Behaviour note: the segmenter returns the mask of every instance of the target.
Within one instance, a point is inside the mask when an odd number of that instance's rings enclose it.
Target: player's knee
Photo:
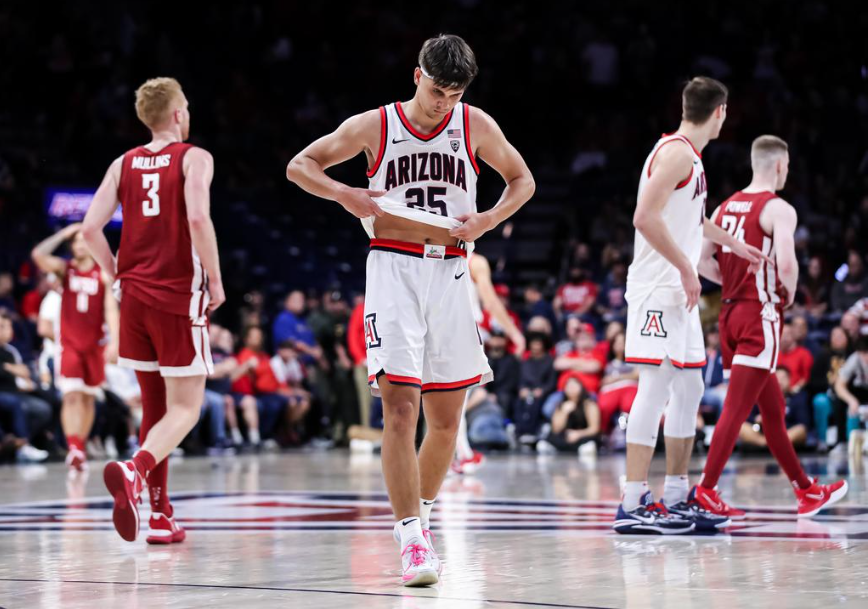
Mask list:
[[[426,418],[426,423],[429,433],[431,432],[450,435],[457,435],[459,429],[461,418],[460,410],[456,416],[449,418],[439,416],[435,418]]]
[[[384,422],[387,428],[400,433],[415,433],[417,421],[416,411],[417,411],[416,405],[409,399],[398,399],[386,404],[384,401]]]

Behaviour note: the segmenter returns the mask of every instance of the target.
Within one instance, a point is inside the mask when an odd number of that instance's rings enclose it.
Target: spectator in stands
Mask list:
[[[565,337],[556,344],[555,349],[555,357],[560,357],[569,353],[575,349],[576,342],[581,331],[584,326],[583,322],[576,316],[570,314],[565,321]]]
[[[261,441],[257,401],[253,395],[233,392],[233,383],[253,372],[259,363],[258,358],[251,357],[241,364],[232,353],[234,345],[234,339],[230,331],[212,322],[209,329],[209,337],[214,368],[214,372],[206,380],[206,399],[221,399],[225,409],[225,418],[229,428],[231,443],[239,447],[244,444],[244,438],[239,427],[237,412],[240,408],[248,432],[249,442],[255,448],[259,448]]]
[[[315,339],[314,332],[304,318],[305,304],[305,297],[303,291],[295,290],[288,294],[285,300],[284,309],[275,320],[273,330],[273,345],[278,345],[288,340],[292,340],[296,344],[296,348],[302,353],[305,363],[314,363],[322,357],[322,351]]]
[[[622,413],[629,413],[636,395],[638,388],[639,371],[637,366],[625,362],[625,335],[622,331],[611,340],[606,366],[598,395],[598,400],[601,422],[601,430],[605,435],[612,429],[616,415]]]
[[[569,270],[568,281],[559,288],[554,300],[554,308],[558,316],[574,315],[586,322],[594,321],[593,308],[598,297],[599,287],[590,277],[587,271],[580,267],[574,267]]]
[[[855,352],[850,355],[840,370],[834,385],[834,392],[838,400],[834,408],[834,413],[839,432],[839,445],[844,446],[844,437],[852,454],[861,454],[862,435],[860,417],[860,407],[868,404],[868,336],[862,336],[856,341]]]
[[[619,321],[611,321],[606,326],[603,340],[598,342],[595,349],[605,361],[608,361],[612,343],[616,336],[625,332],[624,324]]]
[[[288,402],[287,419],[290,426],[290,435],[295,437],[290,438],[292,443],[299,444],[301,437],[296,428],[302,425],[311,405],[311,393],[305,388],[306,372],[293,341],[286,341],[279,346],[276,354],[271,358],[270,365],[278,384],[277,393],[286,397]]]
[[[550,348],[549,338],[543,334],[531,334],[527,336],[528,350],[528,358],[521,362],[518,398],[513,409],[513,421],[516,427],[516,435],[522,438],[537,440],[536,434],[543,421],[542,412],[542,406],[545,400],[556,387],[557,375],[553,365],[554,361],[549,352]]]
[[[521,333],[522,324],[520,318],[510,307],[510,288],[505,284],[495,284],[494,289],[496,294],[505,309],[507,314],[517,329],[519,334]],[[482,330],[490,334],[491,332],[498,331],[507,335],[507,330],[494,318],[489,310],[484,309],[482,322],[479,324]],[[513,340],[509,340],[507,348],[509,353],[513,354],[517,352],[518,346]]]
[[[40,272],[37,272],[36,286],[26,292],[21,301],[20,313],[23,318],[32,323],[37,323],[39,314],[39,309],[43,298],[50,288],[50,281],[45,273]]]
[[[791,391],[789,369],[779,366],[776,373],[780,387],[785,396],[786,410],[785,417],[788,436],[793,445],[797,447],[804,446],[807,440],[810,423],[810,415],[808,405],[804,395],[795,394]],[[744,445],[750,447],[768,449],[768,444],[762,430],[762,419],[758,409],[755,405],[748,419],[742,426],[739,435]]]
[[[597,343],[593,326],[587,323],[580,326],[580,330],[573,350],[557,358],[554,363],[555,370],[559,371],[558,390],[562,391],[569,378],[577,378],[588,392],[594,394],[598,392],[606,362],[605,356],[599,353],[596,349]]]
[[[802,314],[796,314],[791,318],[790,323],[793,333],[793,338],[798,346],[804,347],[810,352],[812,356],[816,356],[820,350],[820,345],[809,336],[809,325],[807,317]]]
[[[9,272],[0,272],[0,309],[4,309],[10,313],[16,311],[16,304],[14,296],[14,287],[15,287],[13,275]]]
[[[791,392],[798,395],[803,390],[810,378],[814,358],[808,349],[797,344],[792,325],[788,323],[783,326],[780,342],[780,351],[778,359],[778,366],[787,369],[790,375],[789,379]]]
[[[592,453],[596,452],[596,444],[601,431],[601,416],[599,407],[578,379],[570,378],[564,388],[563,397],[551,418],[551,430],[547,437],[536,445],[539,453],[548,454],[556,452],[575,452],[579,450],[584,454],[586,450]],[[588,445],[588,449],[582,450],[583,445]]]
[[[57,338],[56,333],[59,327],[61,299],[60,291],[61,286],[56,274],[50,273],[46,277],[49,286],[49,290],[41,301],[37,318],[37,333],[43,340],[37,368],[41,385],[45,390],[54,386],[54,373],[56,360]]]
[[[513,356],[507,352],[508,340],[502,331],[495,331],[490,333],[485,344],[488,361],[494,375],[493,381],[486,386],[487,390],[495,395],[498,403],[501,407],[507,410],[507,415],[513,417],[512,408],[517,397],[521,370],[520,362]]]
[[[847,335],[851,343],[854,344],[861,334],[861,321],[859,317],[851,311],[846,311],[841,318],[840,325]]]
[[[719,332],[715,327],[705,331],[706,363],[703,369],[703,376],[705,383],[705,389],[701,400],[700,413],[704,418],[708,418],[708,423],[714,423],[718,419],[724,403],[728,385],[723,373],[723,366]]]
[[[841,327],[837,325],[831,332],[828,346],[822,350],[815,361],[808,387],[808,394],[813,397],[814,418],[818,441],[818,451],[826,452],[828,445],[828,431],[829,419],[833,412],[833,404],[836,399],[834,392],[834,387],[840,370],[851,353],[851,343],[847,334]],[[843,438],[843,434],[838,437]]]
[[[816,255],[811,257],[808,265],[807,273],[801,275],[796,303],[814,318],[821,318],[826,312],[829,304],[830,294],[828,276],[822,258]]]
[[[625,298],[627,270],[627,264],[619,257],[614,262],[609,272],[600,287],[597,303],[597,312],[605,323],[616,321],[622,323],[626,323],[627,304]]]
[[[859,300],[868,296],[868,276],[865,272],[863,255],[855,250],[850,250],[848,254],[845,277],[834,284],[831,293],[831,311],[842,313],[849,309]]]
[[[248,372],[238,378],[232,385],[233,392],[244,395],[251,395],[256,397],[259,417],[259,429],[263,439],[271,438],[276,431],[288,404],[288,399],[276,393],[279,384],[274,376],[270,363],[270,356],[264,350],[264,336],[261,328],[253,326],[246,329],[243,335],[243,347],[236,356],[238,363],[242,365],[246,364],[248,360],[255,359],[255,364],[247,364]],[[251,437],[251,443],[256,444]]]
[[[544,298],[542,290],[538,284],[530,284],[525,288],[524,295],[525,304],[521,316],[522,321],[526,324],[532,319],[536,317],[542,317],[549,321],[550,328],[557,328],[557,320],[554,309],[551,303]]]
[[[484,449],[504,449],[509,447],[509,437],[506,427],[506,416],[503,408],[498,402],[496,396],[488,391],[486,387],[477,387],[470,390],[466,406],[466,415],[469,441],[474,447]]]
[[[8,314],[0,309],[0,417],[0,421],[17,439],[25,441],[17,447],[17,456],[19,460],[33,462],[43,461],[49,456],[47,451],[37,449],[29,443],[31,438],[48,426],[52,417],[52,410],[49,404],[38,398],[28,395],[25,391],[33,387],[29,369],[22,361],[17,351],[10,343],[13,337],[12,321]]]
[[[849,323],[855,327],[858,326],[858,334],[863,335],[868,334],[868,297],[864,298],[861,298],[850,307],[845,314],[851,318],[855,316],[855,320],[848,319]]]

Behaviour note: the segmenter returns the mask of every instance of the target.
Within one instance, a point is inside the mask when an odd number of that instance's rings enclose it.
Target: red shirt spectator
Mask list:
[[[593,328],[590,324],[584,324],[576,341],[575,350],[557,358],[554,365],[556,370],[561,373],[558,382],[558,390],[562,391],[569,378],[577,378],[588,392],[595,393],[599,391],[603,373],[606,363],[606,355],[596,348],[597,344]]]
[[[780,344],[780,350],[777,365],[790,371],[791,389],[793,393],[800,392],[810,378],[814,358],[808,349],[797,344],[793,335],[792,327],[788,324],[783,327]]]
[[[252,371],[238,378],[232,385],[233,392],[249,395],[254,395],[260,393],[275,393],[283,386],[277,379],[271,366],[269,355],[262,349],[263,335],[261,328],[253,326],[247,329],[244,338],[245,347],[237,354],[236,358],[239,364],[243,364],[252,358],[257,358],[257,364]]]
[[[520,318],[509,306],[509,287],[504,284],[496,284],[494,288],[497,295],[500,299],[507,313],[517,328],[522,329],[522,324]],[[501,333],[505,333],[505,329],[494,319],[488,311],[483,311],[483,318],[480,327],[485,330],[488,335],[495,331]],[[508,353],[512,354],[516,354],[516,346],[514,342],[510,340],[507,349]]]
[[[597,284],[588,278],[585,271],[579,268],[573,268],[570,272],[569,282],[561,286],[557,292],[554,303],[555,310],[562,314],[571,314],[582,315],[590,311],[596,302],[598,296],[599,288]]]

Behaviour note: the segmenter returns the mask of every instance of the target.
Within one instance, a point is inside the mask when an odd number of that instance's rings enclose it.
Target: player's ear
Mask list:
[[[420,84],[422,75],[421,69],[418,66],[414,71],[414,83],[417,87]]]

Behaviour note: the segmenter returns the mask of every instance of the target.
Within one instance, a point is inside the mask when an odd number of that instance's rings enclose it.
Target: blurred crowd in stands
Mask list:
[[[493,115],[527,160],[538,182],[537,196],[505,228],[484,237],[478,250],[490,258],[497,290],[527,335],[527,351],[519,354],[487,316],[483,324],[496,382],[472,392],[467,411],[472,442],[483,449],[616,451],[623,448],[625,419],[636,391],[637,369],[623,361],[624,288],[632,247],[631,217],[641,164],[659,134],[678,126],[681,82],[703,73],[725,81],[731,90],[727,125],[703,155],[709,182],[709,210],[750,180],[748,145],[759,134],[772,133],[788,140],[792,161],[785,197],[800,213],[796,244],[801,270],[799,292],[784,329],[778,372],[786,388],[792,440],[804,450],[845,450],[850,436],[859,437],[868,397],[868,351],[861,332],[868,329],[868,83],[867,15],[857,3],[799,2],[767,19],[771,2],[684,4],[684,10],[665,11],[639,0],[610,4],[551,2],[544,12],[524,3],[465,0],[415,7],[365,0],[342,7],[341,19],[355,27],[336,31],[331,5],[258,1],[229,6],[178,5],[174,20],[164,20],[162,7],[145,3],[69,3],[44,12],[36,3],[0,6],[0,85],[0,359],[0,459],[40,460],[63,449],[57,422],[59,399],[52,383],[52,315],[56,315],[57,285],[29,264],[30,247],[55,228],[42,206],[46,186],[97,186],[109,162],[147,136],[133,113],[132,91],[149,76],[177,76],[191,101],[193,142],[211,150],[217,162],[212,202],[229,298],[211,325],[211,349],[218,369],[209,381],[202,423],[185,443],[187,452],[263,450],[302,445],[345,445],[358,437],[375,438],[382,419],[379,404],[367,394],[361,316],[366,238],[355,221],[334,206],[307,196],[284,182],[284,165],[301,147],[357,112],[412,95],[411,71],[422,40],[441,31],[462,34],[476,51],[481,71],[465,98]],[[90,451],[123,454],[133,450],[140,405],[134,374],[111,365]],[[710,436],[726,392],[715,328],[720,293],[707,284],[702,309],[709,359],[698,434]],[[763,450],[762,421],[754,415],[741,434],[744,450]],[[503,186],[483,169],[480,208],[491,206]],[[333,174],[354,185],[364,184],[364,162],[358,159]]]

